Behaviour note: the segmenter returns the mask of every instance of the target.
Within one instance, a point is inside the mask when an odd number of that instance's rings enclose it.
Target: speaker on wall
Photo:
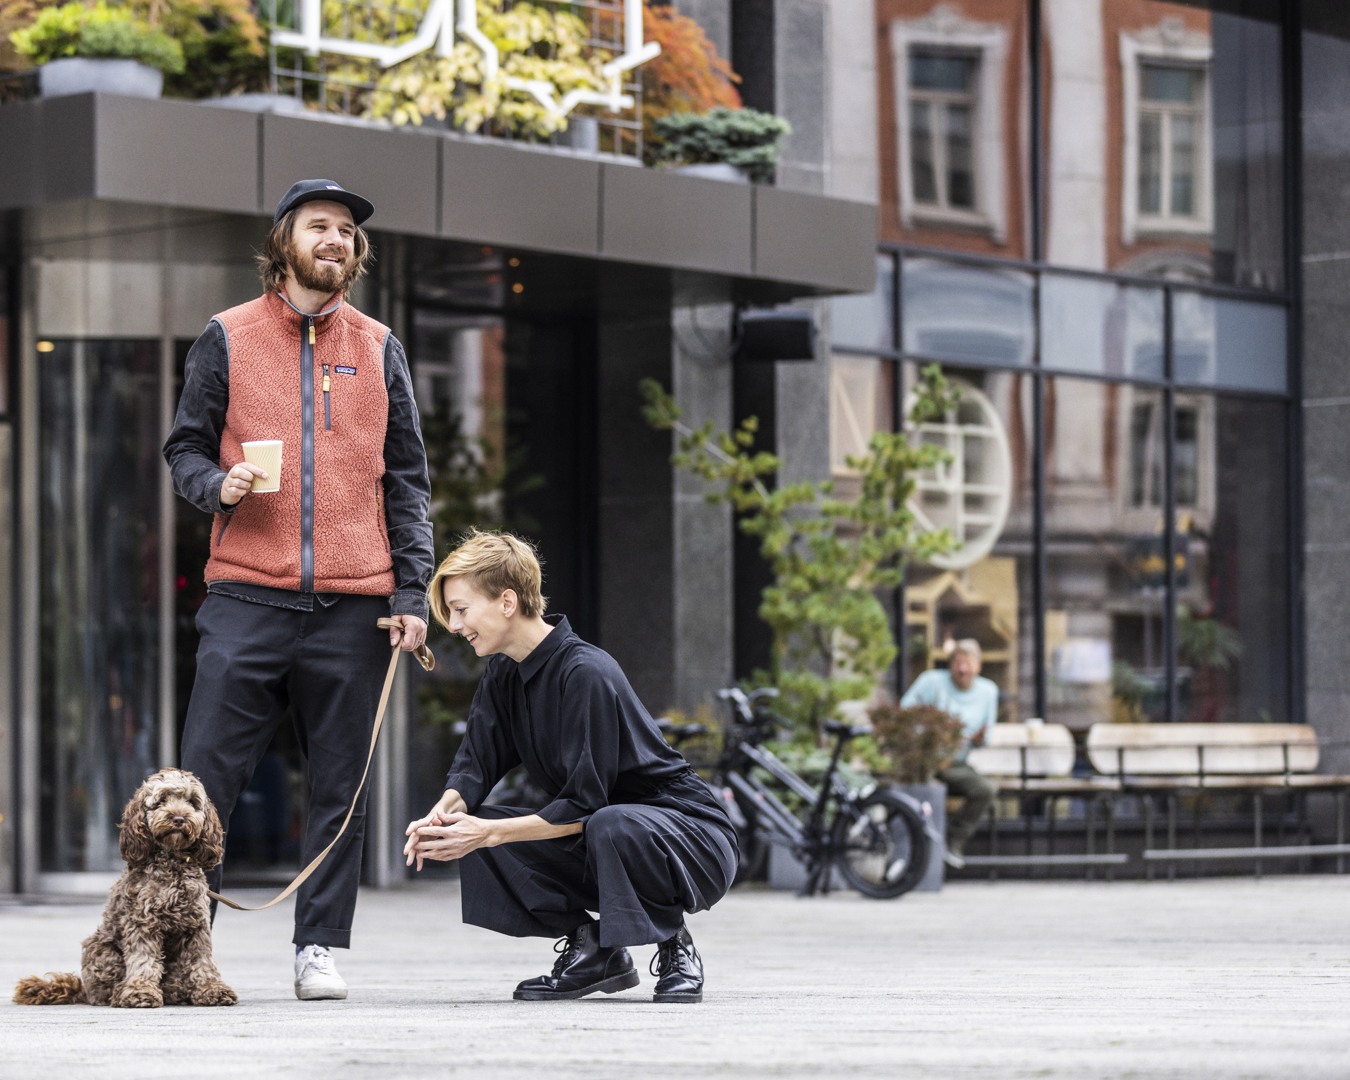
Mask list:
[[[737,312],[736,343],[733,355],[736,360],[749,362],[814,360],[815,356],[816,332],[813,313],[807,310],[789,309],[748,309]]]

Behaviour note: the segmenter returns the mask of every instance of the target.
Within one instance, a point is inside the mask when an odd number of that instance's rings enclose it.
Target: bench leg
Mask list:
[[[1258,848],[1262,847],[1262,829],[1263,823],[1262,819],[1263,799],[1262,794],[1258,791],[1253,793],[1254,823],[1254,847]],[[1262,875],[1262,861],[1259,857],[1254,862],[1254,875],[1259,880]]]

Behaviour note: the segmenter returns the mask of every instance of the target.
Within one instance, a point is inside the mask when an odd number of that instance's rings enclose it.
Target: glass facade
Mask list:
[[[1097,720],[1287,720],[1292,718],[1289,458],[1292,416],[1285,231],[1285,114],[1281,15],[1274,0],[955,0],[882,0],[879,4],[883,264],[874,295],[835,303],[834,443],[865,442],[861,416],[904,423],[889,412],[845,407],[848,385],[886,386],[907,363],[936,363],[964,389],[963,404],[949,422],[914,434],[947,447],[952,462],[940,475],[921,479],[913,508],[922,523],[953,527],[963,547],[928,566],[912,567],[905,589],[903,685],[921,669],[945,663],[944,644],[963,635],[980,639],[1008,719],[1039,715],[1081,731]]]
[[[159,346],[157,340],[47,340],[40,368],[41,526],[40,638],[42,737],[41,847],[47,871],[110,870],[120,866],[116,828],[123,800],[158,763],[158,704],[160,656],[159,476],[162,466],[156,441],[144,435],[159,430]]]

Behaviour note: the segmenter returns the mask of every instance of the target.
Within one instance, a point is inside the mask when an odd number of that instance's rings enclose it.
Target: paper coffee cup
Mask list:
[[[266,479],[255,477],[250,488],[250,492],[272,492],[279,491],[282,462],[282,452],[283,442],[279,440],[244,441],[241,445],[245,462],[259,466],[269,474]]]

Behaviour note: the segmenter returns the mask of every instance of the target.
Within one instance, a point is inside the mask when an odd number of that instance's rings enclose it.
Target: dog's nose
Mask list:
[[[173,819],[174,825],[179,825],[183,824],[186,820],[184,816],[180,815],[176,815]]]

